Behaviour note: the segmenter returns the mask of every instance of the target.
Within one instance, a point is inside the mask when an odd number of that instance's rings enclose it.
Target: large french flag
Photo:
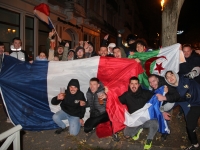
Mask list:
[[[118,98],[121,94],[127,90],[130,77],[137,76],[143,72],[142,66],[134,60],[128,59],[122,59],[96,56],[91,58],[69,61],[58,62],[56,61],[48,62],[36,61],[31,64],[21,61],[9,56],[4,56],[2,69],[0,75],[0,82],[1,92],[9,117],[14,125],[21,124],[24,130],[45,130],[57,128],[57,125],[53,122],[52,117],[54,113],[60,110],[60,106],[55,106],[51,105],[51,99],[59,93],[60,87],[66,87],[70,79],[75,78],[79,80],[82,92],[86,93],[89,86],[89,80],[93,77],[98,77],[109,90],[107,104],[107,111],[112,122],[114,133],[124,128],[124,122],[126,106],[120,104]],[[87,119],[89,114],[89,110],[86,110],[85,119]],[[112,113],[118,113],[117,118],[113,118],[116,114]]]

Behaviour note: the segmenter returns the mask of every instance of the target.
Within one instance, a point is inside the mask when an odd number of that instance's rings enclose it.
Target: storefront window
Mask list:
[[[34,18],[27,16],[26,15],[25,24],[25,49],[30,58],[34,58]]]
[[[19,37],[20,35],[19,27],[20,25],[20,14],[0,7],[0,12],[1,16],[5,16],[4,17],[0,17],[0,27],[1,43],[2,41],[5,45],[6,52],[7,51],[9,51],[10,47],[11,42],[12,44],[12,39],[15,37]]]

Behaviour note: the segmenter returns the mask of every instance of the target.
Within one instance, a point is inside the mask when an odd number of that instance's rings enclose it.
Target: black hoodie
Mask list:
[[[81,100],[85,101],[85,97],[83,93],[83,92],[80,91],[80,87],[79,82],[77,79],[71,79],[68,84],[67,89],[66,91],[65,89],[65,93],[66,95],[64,99],[65,100],[57,100],[57,96],[52,99],[51,103],[54,105],[59,105],[57,104],[61,103],[60,105],[62,110],[68,114],[72,116],[80,117],[81,120],[84,116],[85,112],[85,108],[84,106],[80,106],[80,105],[79,101],[77,104],[75,100]],[[75,86],[79,89],[78,90],[75,94],[71,94],[69,88],[71,86]]]
[[[119,97],[119,99],[121,103],[126,105],[128,108],[128,112],[131,114],[140,109],[150,100],[153,95],[153,93],[151,91],[147,90],[145,90],[140,87],[138,89],[135,93],[131,91],[130,87],[129,87],[127,92],[126,92]]]

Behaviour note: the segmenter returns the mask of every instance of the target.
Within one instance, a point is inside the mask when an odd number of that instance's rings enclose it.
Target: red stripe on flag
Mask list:
[[[113,131],[115,133],[121,130],[126,126],[124,126],[125,116],[125,112],[126,106],[121,104],[118,99],[118,97],[128,90],[129,79],[133,76],[137,76],[143,72],[143,70],[142,66],[133,59],[123,59],[108,57],[100,57],[100,59],[97,76],[98,77],[100,81],[102,81],[104,85],[108,87],[109,91],[107,94],[108,96],[106,108],[107,111],[110,119],[112,121]]]
[[[44,3],[42,3],[34,7],[34,10],[37,10],[43,13],[48,16],[50,15],[50,10],[48,5]]]

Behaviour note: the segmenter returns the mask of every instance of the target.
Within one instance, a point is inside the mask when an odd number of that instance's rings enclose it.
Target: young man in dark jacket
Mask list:
[[[86,106],[86,107],[90,107],[90,118],[87,119],[84,125],[84,131],[87,133],[93,130],[98,124],[109,121],[109,119],[108,115],[106,111],[106,103],[107,95],[105,94],[105,90],[103,85],[100,82],[98,78],[91,78],[90,81],[90,86],[86,94],[87,99]]]
[[[83,92],[80,91],[80,87],[79,82],[77,79],[71,79],[69,83],[68,82],[67,90],[65,90],[65,93],[61,93],[57,95],[59,96],[54,97],[51,102],[53,105],[57,105],[60,104],[61,108],[61,110],[54,114],[53,117],[54,122],[60,127],[59,129],[55,131],[56,134],[60,134],[66,128],[66,124],[61,120],[66,120],[66,118],[69,122],[69,131],[71,135],[76,135],[79,133],[81,125],[85,124],[84,123],[83,119],[85,112],[85,108],[82,104],[85,99]]]
[[[172,71],[167,71],[165,75],[165,79],[170,85],[174,86],[179,93],[182,99],[189,103],[185,108],[182,107],[185,114],[186,122],[186,127],[188,135],[189,140],[190,140],[192,145],[186,148],[185,150],[196,150],[200,148],[197,137],[196,132],[196,126],[198,122],[198,120],[200,116],[200,85],[194,80],[187,78],[183,76],[178,76],[178,74]],[[194,74],[191,76],[198,76],[200,72],[200,68],[196,68],[196,70],[194,73],[192,72],[188,74]]]
[[[139,83],[139,79],[136,77],[131,77],[129,81],[129,86],[128,91],[123,94],[119,97],[120,102],[128,107],[128,112],[131,114],[142,108],[151,98],[153,95],[153,93],[147,90],[142,89]],[[133,137],[134,140],[138,140],[139,139],[139,135],[142,131],[143,128],[149,128],[149,133],[147,137],[147,139],[144,146],[144,149],[150,149],[152,144],[152,141],[154,136],[158,130],[159,124],[158,126],[158,122],[156,119],[152,119],[147,121],[143,124],[139,126],[135,127],[130,127],[126,126],[124,130],[124,135],[127,137]]]

